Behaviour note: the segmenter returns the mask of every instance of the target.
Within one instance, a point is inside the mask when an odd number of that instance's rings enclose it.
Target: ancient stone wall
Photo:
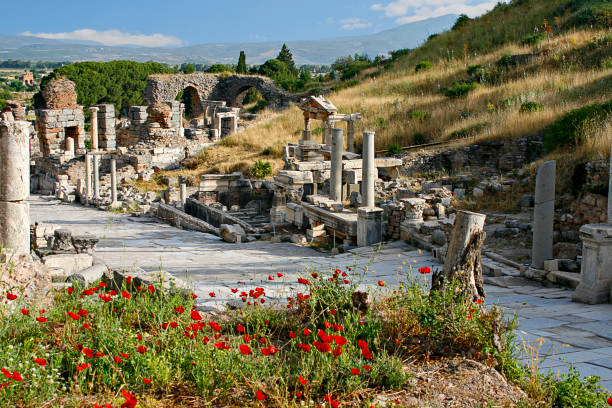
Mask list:
[[[36,110],[36,129],[39,137],[40,149],[44,155],[57,154],[66,150],[66,138],[69,137],[75,140],[74,144],[76,148],[84,148],[84,138],[85,134],[84,129],[84,117],[82,107],[78,107],[74,109],[40,109]]]
[[[184,89],[191,88],[195,89],[200,102],[208,99],[222,101],[226,101],[229,106],[239,106],[241,101],[237,101],[237,97],[250,88],[255,87],[263,96],[266,100],[278,106],[288,103],[292,97],[274,85],[273,81],[269,78],[257,76],[217,74],[196,73],[192,74],[166,74],[150,75],[143,95],[148,104],[165,101],[174,101],[179,93]]]
[[[99,108],[97,115],[98,117],[98,128],[99,146],[100,148],[114,150],[116,147],[116,127],[115,110],[113,104],[103,104],[95,106]]]

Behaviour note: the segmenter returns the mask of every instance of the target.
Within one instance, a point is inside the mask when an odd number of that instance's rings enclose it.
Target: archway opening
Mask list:
[[[258,111],[263,110],[267,104],[267,102],[263,96],[256,87],[252,86],[246,86],[248,87],[241,88],[236,95],[233,106],[242,108],[243,110],[254,113]]]
[[[192,86],[189,86],[184,89],[178,94],[176,99],[184,104],[184,116],[186,120],[190,120],[196,118],[201,117],[204,113],[201,99],[198,92],[196,88]]]

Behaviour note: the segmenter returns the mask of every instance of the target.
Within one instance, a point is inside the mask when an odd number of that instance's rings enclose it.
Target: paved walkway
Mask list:
[[[90,233],[101,238],[96,253],[111,268],[126,268],[137,266],[147,270],[163,270],[194,285],[199,296],[212,306],[219,306],[235,299],[230,290],[240,281],[247,287],[262,286],[271,297],[282,297],[304,289],[296,281],[299,272],[309,268],[325,272],[331,268],[363,268],[369,266],[362,285],[372,288],[381,280],[391,287],[411,278],[428,285],[428,276],[420,275],[417,271],[421,266],[440,267],[430,254],[415,249],[400,241],[384,246],[379,250],[372,248],[362,248],[333,257],[309,248],[286,243],[257,242],[229,245],[212,235],[178,229],[149,218],[137,218],[100,211],[78,205],[71,205],[43,197],[33,196],[30,201],[32,221],[58,224],[77,233]],[[540,360],[544,354],[553,354],[540,363],[540,367],[562,373],[568,372],[567,363],[574,364],[583,375],[596,375],[601,377],[602,385],[612,390],[612,304],[586,305],[571,302],[571,291],[563,288],[546,288],[537,283],[517,277],[501,277],[487,280],[493,284],[486,284],[487,304],[499,304],[509,318],[517,314],[520,325],[517,333],[519,342],[529,345],[539,344],[541,338]],[[208,292],[215,292],[215,299],[208,297]],[[284,274],[282,278],[276,276],[277,272]]]

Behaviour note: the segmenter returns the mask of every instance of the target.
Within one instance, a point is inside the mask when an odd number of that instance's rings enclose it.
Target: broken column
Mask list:
[[[185,183],[181,183],[180,186],[180,201],[182,206],[184,207],[186,203],[187,196],[186,185]]]
[[[95,107],[90,107],[91,115],[90,125],[91,129],[91,149],[95,151],[98,150],[98,114],[99,108]]]
[[[553,259],[553,239],[555,192],[556,168],[556,160],[543,163],[537,171],[535,194],[534,223],[534,227],[532,249],[532,259],[531,268],[540,270],[543,269],[545,260]]]
[[[342,202],[342,170],[343,164],[342,160],[343,150],[343,130],[338,128],[332,128],[332,142],[331,163],[330,192],[329,196],[332,201]]]
[[[65,141],[66,143],[66,145],[65,154],[70,157],[74,157],[75,151],[75,142],[74,138],[70,137],[67,137]]]
[[[30,178],[29,135],[29,123],[24,121],[0,121],[0,246],[19,252],[30,253],[30,227],[29,206],[26,200],[29,196]]]
[[[92,157],[90,154],[86,154],[85,159],[85,167],[86,181],[85,179],[86,187],[86,198],[85,203],[88,204],[92,197]]]
[[[111,164],[110,162],[111,170],[111,205],[117,203],[117,178],[116,165],[116,161],[115,159],[111,159]]]
[[[309,116],[305,113],[304,118],[304,129],[302,133],[302,140],[307,141],[313,140],[312,139],[312,132],[310,128],[310,120]]]
[[[94,195],[94,199],[98,199],[100,197],[99,174],[99,156],[94,154],[93,159],[93,183]]]
[[[347,151],[350,152],[354,153],[355,151],[354,130],[354,122],[352,118],[348,120],[347,131]]]
[[[364,207],[375,207],[375,176],[376,172],[375,163],[375,140],[374,142],[375,132],[364,132],[363,135],[362,169],[362,189],[361,193],[363,198]]]

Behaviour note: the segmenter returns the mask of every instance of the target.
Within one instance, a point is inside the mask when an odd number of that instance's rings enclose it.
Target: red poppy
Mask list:
[[[484,303],[484,299],[477,299],[475,302],[475,303],[480,304]]]
[[[214,292],[209,292],[209,296],[213,298],[217,296],[216,295]]]
[[[261,351],[263,355],[268,356],[276,354],[278,351],[275,347],[274,345],[271,345],[267,348],[262,348]]]
[[[319,273],[311,273],[311,276],[315,279],[317,279],[319,275],[317,274]]]
[[[129,358],[129,354],[125,353],[120,353],[120,356],[124,358]]]
[[[302,333],[303,333],[304,336],[308,336],[312,333],[311,332],[309,329],[305,328],[304,328]]]
[[[191,319],[197,321],[198,321],[202,320],[202,316],[200,314],[196,309],[192,309],[191,312]]]
[[[182,314],[184,313],[184,309],[183,306],[180,305],[174,308],[175,312],[180,313],[178,314]]]
[[[298,283],[308,285],[311,283],[307,280],[302,278],[298,278]]]
[[[142,345],[138,346],[138,352],[141,354],[145,354],[147,351],[147,347]]]
[[[237,330],[240,333],[244,333],[245,331],[245,329],[243,325],[239,324],[238,323]]]
[[[358,340],[358,347],[361,349],[368,348],[368,346],[367,342],[366,342],[362,340]]]
[[[339,346],[338,346],[333,349],[332,353],[335,357],[339,357],[343,352],[342,348]]]
[[[308,383],[308,380],[303,378],[300,374],[297,380],[300,384],[304,385]]]
[[[320,328],[317,334],[320,339],[324,342],[326,343],[330,343],[333,341],[334,341],[335,336],[331,335],[328,335],[322,330]]]
[[[136,336],[138,340],[142,341],[143,337],[139,332]]]
[[[299,347],[305,352],[309,352],[310,350],[310,346],[307,344],[299,344],[298,347]]]
[[[238,290],[237,288],[233,288],[232,287],[231,292],[235,294],[236,292],[237,294]]]
[[[42,323],[47,322],[47,321],[46,317],[42,316],[36,318],[37,321]]]
[[[359,375],[361,372],[361,370],[357,368],[351,368],[351,370],[350,370],[352,375]]]
[[[612,397],[609,397],[607,400],[608,405],[611,406],[612,406]]]
[[[338,336],[335,336],[335,341],[338,346],[342,346],[346,344],[347,343],[347,339],[344,337],[340,336],[336,335]]]
[[[83,309],[79,309],[78,311],[78,315],[82,317],[86,317],[88,314],[88,312],[87,311]]]
[[[121,408],[135,408],[138,403],[136,397],[132,394],[123,389],[122,392],[122,396],[125,400],[123,404],[122,403]]]
[[[334,316],[336,316],[337,312],[337,310],[335,309],[331,309],[331,314]]]
[[[176,328],[178,327],[178,323],[176,322],[170,322],[170,324],[169,324],[171,328]]]
[[[72,287],[70,287],[67,289],[67,293],[70,295],[73,294],[74,290]]]
[[[319,352],[324,353],[325,353],[329,352],[331,348],[329,344],[325,342],[323,342],[313,341],[312,345],[316,347]]]
[[[37,364],[42,367],[46,366],[47,365],[47,361],[45,359],[41,358],[35,358],[34,361]]]
[[[17,299],[18,296],[10,292],[7,292],[6,296],[8,300],[12,300],[10,301]]]
[[[122,291],[121,294],[121,296],[127,299],[130,299],[131,298],[131,294],[130,293],[126,291]]]
[[[277,274],[277,278],[278,276],[279,278],[285,276],[281,273],[277,272],[276,276]]]
[[[222,328],[221,327],[219,324],[213,321],[212,321],[210,322],[209,323],[210,328],[211,327],[214,332],[218,332],[221,331]],[[192,313],[193,315],[193,312]]]
[[[244,355],[248,355],[252,354],[252,349],[247,345],[242,344],[239,348],[240,348],[240,353]]]
[[[26,316],[30,314],[30,312],[26,309],[22,308],[21,311],[22,314]]]
[[[127,276],[126,279],[127,284],[131,284],[132,283],[132,279],[134,279],[130,276]]]
[[[247,334],[246,333],[243,337],[244,341],[248,343],[249,342],[252,340],[251,336]]]
[[[268,280],[273,281],[274,279],[270,274],[268,277]]]
[[[372,366],[366,365],[363,366],[363,367],[365,371],[370,371],[371,367]]]
[[[291,331],[289,333],[289,337],[292,338],[292,339],[297,337],[297,334]]]
[[[428,267],[422,267],[418,269],[418,272],[422,274],[427,274],[431,273],[431,269]]]
[[[337,331],[343,331],[343,327],[342,325],[334,324],[334,330]]]
[[[213,346],[218,349],[221,350],[228,350],[230,349],[229,345],[228,345],[223,341],[216,343]]]
[[[369,359],[371,359],[373,354],[372,353],[369,349],[365,348],[364,347],[361,351],[362,354],[364,358]]]
[[[104,357],[105,354],[99,351],[96,351],[95,355],[97,356],[95,357]]]
[[[85,363],[76,367],[79,372],[81,372],[87,368],[91,367],[91,364],[89,363]]]
[[[385,282],[380,280],[379,279],[378,284],[379,286],[383,287],[385,286]]]
[[[93,350],[89,348],[84,348],[82,351],[83,354],[88,358],[92,358],[94,354]]]
[[[190,293],[190,297],[193,301],[194,300],[198,297],[196,294],[192,293],[191,295]]]
[[[256,391],[256,399],[260,401],[262,401],[266,399],[266,395],[261,391],[260,390]]]
[[[115,363],[119,364],[120,363],[123,361],[120,356],[116,355],[118,356],[114,356],[114,359]]]
[[[12,379],[13,379],[18,382],[22,382],[23,381],[23,377],[16,371],[13,371],[12,375]]]
[[[146,384],[151,384],[152,380],[147,378],[148,377],[142,377],[142,379],[145,385]]]
[[[76,314],[70,311],[67,312],[71,319],[75,320],[76,321],[80,319],[79,315]]]
[[[155,287],[152,285],[148,285],[147,290],[151,293],[155,293]]]

